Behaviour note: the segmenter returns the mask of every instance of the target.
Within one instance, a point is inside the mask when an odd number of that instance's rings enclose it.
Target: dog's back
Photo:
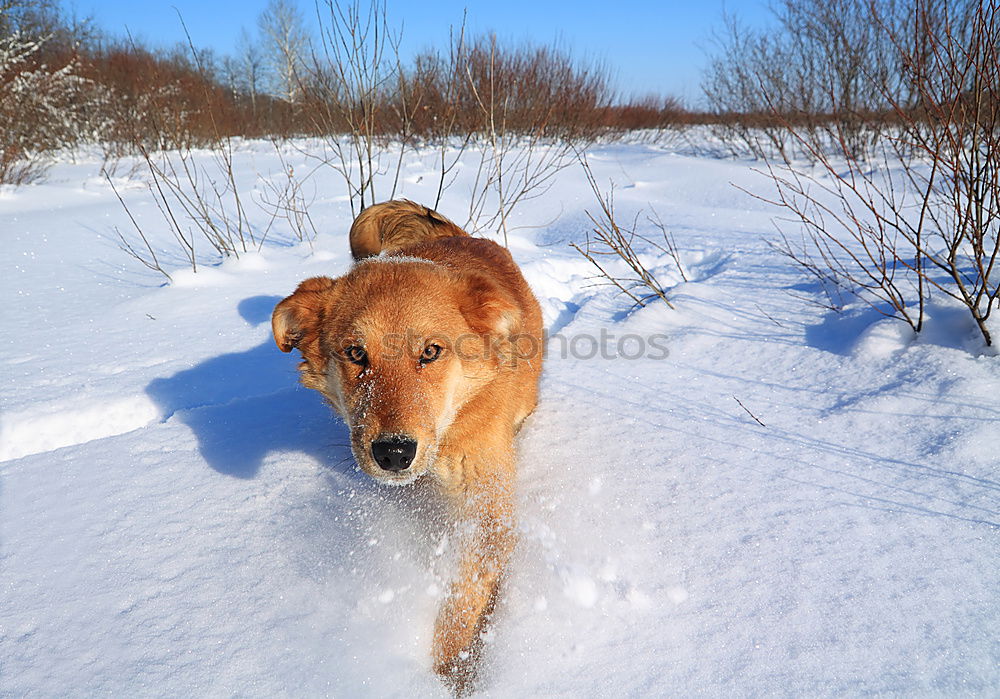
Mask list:
[[[352,255],[355,260],[391,251],[419,242],[446,237],[468,237],[468,234],[448,219],[431,209],[408,200],[394,200],[369,206],[355,220],[350,231],[349,238]]]

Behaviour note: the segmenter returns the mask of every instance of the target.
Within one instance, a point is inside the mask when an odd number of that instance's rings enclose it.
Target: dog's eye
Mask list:
[[[421,364],[427,364],[438,359],[442,351],[442,347],[436,344],[431,344],[424,348],[419,360]]]
[[[363,347],[356,346],[353,346],[345,348],[344,353],[345,357],[350,361],[355,364],[363,366],[367,364],[367,354]]]

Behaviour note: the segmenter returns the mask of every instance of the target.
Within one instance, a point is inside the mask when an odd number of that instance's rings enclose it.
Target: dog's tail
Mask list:
[[[408,200],[394,200],[369,206],[357,217],[352,225],[349,236],[350,246],[353,258],[357,260],[384,252],[395,250],[414,243],[437,238],[459,236],[468,237],[467,233],[436,211]]]

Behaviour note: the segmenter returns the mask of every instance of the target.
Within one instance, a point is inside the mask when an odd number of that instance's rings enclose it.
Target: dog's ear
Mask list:
[[[302,349],[318,339],[318,332],[324,310],[331,301],[331,295],[336,291],[339,281],[328,277],[313,277],[302,282],[294,293],[277,304],[272,314],[272,331],[277,346],[284,352],[289,352],[294,348]]]
[[[513,297],[488,276],[476,272],[465,275],[464,292],[459,302],[459,308],[473,332],[483,335],[492,335],[507,339],[520,332],[522,319],[520,309]]]

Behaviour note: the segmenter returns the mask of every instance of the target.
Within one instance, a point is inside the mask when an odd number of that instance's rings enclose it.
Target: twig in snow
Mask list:
[[[762,309],[759,304],[755,304],[755,306],[758,310],[762,314],[776,325],[784,328],[785,326],[769,314]]]
[[[734,400],[738,403],[743,410],[754,419],[757,423],[763,427],[767,426],[749,410],[734,394],[733,396]]]

